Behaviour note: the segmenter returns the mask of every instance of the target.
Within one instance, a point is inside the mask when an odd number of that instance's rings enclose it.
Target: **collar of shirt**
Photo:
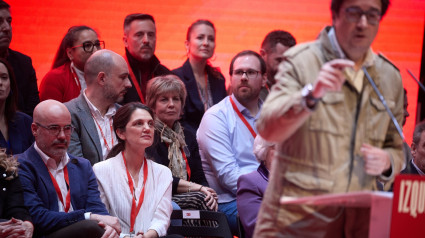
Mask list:
[[[255,118],[255,120],[257,120],[260,114],[261,109],[263,102],[259,97],[258,100],[258,107],[259,109],[256,115],[251,115],[250,111],[239,102],[234,95],[233,93],[231,96],[236,105],[238,109],[245,117],[250,118]]]
[[[67,153],[65,153],[65,155],[61,160],[61,162],[57,165],[56,166],[56,161],[52,158],[51,158],[46,154],[38,147],[36,141],[34,144],[34,147],[38,154],[39,154],[43,161],[51,171],[57,171],[61,170],[67,165],[69,161],[69,157]]]
[[[102,116],[100,111],[93,105],[87,97],[84,89],[83,94],[83,95],[88,105],[91,112],[96,118],[98,120],[102,120],[109,119],[114,116],[116,112],[116,108],[114,104],[110,105],[110,106],[104,117]]]
[[[424,176],[425,174],[422,170],[418,168],[416,164],[415,165],[414,160],[412,160],[412,163],[414,167],[417,171],[419,175]]]
[[[84,72],[80,70],[76,67],[75,66],[72,61],[71,63],[71,67],[73,68],[77,75],[81,86],[81,92],[87,87],[86,84],[84,76]]]

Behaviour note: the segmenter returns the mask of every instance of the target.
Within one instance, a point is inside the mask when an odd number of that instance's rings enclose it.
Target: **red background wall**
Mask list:
[[[208,19],[214,22],[217,30],[216,39],[216,56],[212,64],[221,68],[227,79],[230,60],[237,52],[247,49],[258,50],[265,35],[271,30],[282,29],[291,32],[296,38],[298,43],[313,40],[324,26],[331,23],[329,6],[331,0],[166,0],[149,1],[143,0],[128,0],[124,1],[108,0],[9,0],[13,21],[13,38],[11,47],[32,57],[39,83],[50,68],[60,41],[70,26],[84,24],[95,28],[106,43],[107,48],[122,54],[124,50],[122,40],[122,26],[124,17],[128,14],[138,12],[152,14],[156,20],[157,30],[157,45],[156,54],[164,65],[172,69],[180,66],[186,58],[184,44],[187,27],[194,21],[200,18]],[[381,23],[378,35],[373,45],[373,49],[386,55],[401,71],[404,85],[408,92],[409,109],[410,115],[404,130],[408,143],[410,144],[416,116],[416,106],[418,87],[405,70],[410,69],[418,78],[420,65],[424,26],[425,0],[393,0],[389,10]]]

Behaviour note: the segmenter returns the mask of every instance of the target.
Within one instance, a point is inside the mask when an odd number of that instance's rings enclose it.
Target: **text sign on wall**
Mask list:
[[[424,237],[425,231],[425,176],[411,175],[400,175],[396,177],[394,184],[394,191],[392,215],[391,226],[391,237],[407,237],[411,238],[418,237]]]

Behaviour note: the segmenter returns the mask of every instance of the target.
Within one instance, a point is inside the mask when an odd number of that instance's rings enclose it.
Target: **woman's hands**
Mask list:
[[[216,211],[217,211],[218,207],[218,198],[217,194],[214,189],[208,187],[202,186],[201,187],[199,191],[204,193],[206,196],[204,200],[205,202],[206,200],[207,205],[211,210]]]

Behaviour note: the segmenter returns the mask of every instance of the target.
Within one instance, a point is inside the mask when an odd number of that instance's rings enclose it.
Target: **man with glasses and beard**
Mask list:
[[[197,137],[203,169],[208,183],[218,194],[218,210],[226,214],[231,229],[233,234],[237,236],[237,222],[236,218],[238,213],[236,203],[237,181],[240,175],[252,172],[258,168],[259,163],[253,153],[253,144],[257,133],[255,123],[259,116],[262,102],[259,98],[260,91],[266,82],[266,64],[259,54],[250,50],[239,52],[231,61],[229,72],[231,79],[232,91],[232,95],[228,96],[205,112],[197,132]]]
[[[254,237],[368,237],[370,208],[319,207],[304,205],[280,205],[280,197],[298,197],[366,190],[377,190],[376,180],[386,181],[388,185],[403,167],[402,140],[385,108],[366,77],[366,72],[371,76],[400,125],[403,118],[403,88],[400,74],[397,68],[381,55],[376,55],[370,47],[378,31],[379,25],[388,8],[389,0],[331,0],[332,25],[323,30],[316,41],[296,46],[285,52],[286,61],[279,65],[279,71],[276,76],[277,81],[264,104],[257,126],[259,132],[266,140],[278,142],[278,148],[272,168],[268,187],[260,211]]]
[[[127,91],[131,86],[129,78],[129,71],[125,60],[119,55],[109,50],[101,50],[96,52],[87,60],[84,72],[87,88],[76,98],[66,103],[65,104],[71,114],[72,120],[72,124],[75,129],[71,137],[71,141],[68,150],[70,154],[88,159],[92,165],[104,159],[115,144],[117,144],[117,139],[112,127],[113,122],[113,118],[119,106],[117,103],[121,102]]]
[[[95,175],[89,162],[85,159],[70,155],[66,152],[73,129],[71,122],[71,115],[63,104],[54,100],[47,100],[40,103],[34,110],[34,116],[31,128],[36,142],[22,154],[17,155],[20,166],[19,176],[24,192],[24,202],[30,213],[34,226],[34,237],[62,238],[67,237],[118,237],[121,230],[118,219],[110,216],[101,200]]]

